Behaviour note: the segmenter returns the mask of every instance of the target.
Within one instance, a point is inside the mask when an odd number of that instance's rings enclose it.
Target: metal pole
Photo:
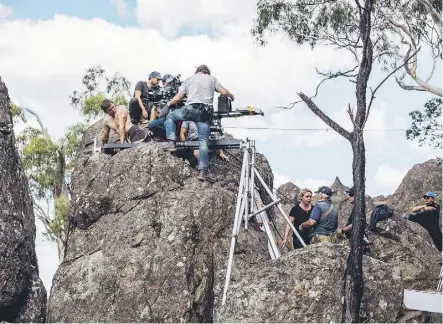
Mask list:
[[[292,222],[291,222],[286,214],[283,209],[280,203],[277,206],[279,210],[292,230],[294,235],[296,235],[297,238],[304,248],[305,247],[307,246],[296,230]],[[275,201],[277,198],[272,192],[256,169],[255,168],[255,173],[257,177],[267,192],[270,197]]]
[[[238,234],[237,227],[238,220],[240,217],[240,209],[242,201],[242,196],[244,181],[245,169],[247,165],[247,149],[244,153],[242,169],[240,179],[237,200],[235,216],[232,231],[230,249],[226,277],[223,295],[222,305],[224,305],[226,301],[227,292],[229,285],[231,273],[233,258],[234,253],[235,249],[236,240],[237,232]],[[240,223],[241,225],[241,220]]]
[[[248,200],[250,196],[250,177],[251,173],[250,162],[250,142],[248,139],[246,151],[247,151],[247,165],[245,171],[245,184],[244,188],[245,194],[246,203],[245,208],[245,213],[243,214],[242,215],[245,221],[244,223],[245,229],[246,231],[248,228],[248,220],[249,208],[249,204]]]
[[[274,258],[272,258],[272,253],[270,258],[274,259],[275,258],[279,258],[281,255],[277,245],[276,245],[274,236],[269,225],[269,221],[267,213],[263,210],[259,215],[261,221],[265,229],[265,231],[268,237],[268,244],[270,244],[272,252],[273,252],[274,256]],[[259,202],[262,206],[264,204],[263,203],[257,190],[256,194],[257,198],[256,198],[258,203],[256,203],[258,209],[258,204]]]
[[[255,193],[255,172],[254,174],[255,166],[255,157],[256,153],[255,146],[255,140],[251,140],[250,142],[251,150],[251,170],[250,189],[251,194],[250,201],[250,210],[253,214],[254,211],[255,205],[254,195]]]

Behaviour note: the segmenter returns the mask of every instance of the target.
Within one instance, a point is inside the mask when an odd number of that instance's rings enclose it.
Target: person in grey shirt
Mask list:
[[[187,78],[181,86],[178,93],[167,105],[170,106],[177,104],[185,95],[187,99],[185,106],[179,109],[174,110],[167,115],[165,123],[167,143],[164,148],[165,149],[172,152],[176,150],[175,144],[176,140],[176,121],[195,121],[198,130],[199,148],[198,168],[200,172],[197,177],[201,181],[217,182],[217,179],[211,175],[208,169],[208,156],[209,152],[208,145],[208,140],[210,133],[210,127],[214,112],[213,108],[214,92],[217,92],[234,100],[234,96],[229,91],[225,89],[215,77],[211,76],[209,68],[205,65],[200,65],[193,76]]]
[[[323,186],[318,189],[318,202],[312,209],[309,220],[303,223],[299,226],[299,230],[302,231],[306,228],[312,227],[312,230],[310,234],[310,242],[311,244],[324,242],[337,243],[337,238],[335,234],[338,226],[338,214],[331,201],[332,191],[328,186]]]

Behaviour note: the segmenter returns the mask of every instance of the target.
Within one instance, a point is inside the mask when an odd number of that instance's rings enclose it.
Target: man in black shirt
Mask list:
[[[129,113],[133,124],[139,124],[143,120],[150,120],[151,106],[147,105],[148,99],[148,92],[152,89],[158,87],[158,84],[161,79],[161,74],[156,71],[149,73],[148,81],[140,81],[136,84],[134,93],[134,97],[130,99],[129,106]]]

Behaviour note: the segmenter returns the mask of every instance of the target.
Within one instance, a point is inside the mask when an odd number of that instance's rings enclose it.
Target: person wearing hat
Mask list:
[[[150,117],[151,106],[145,107],[143,101],[148,101],[148,95],[150,90],[158,86],[159,82],[162,78],[160,73],[158,71],[154,71],[149,74],[148,81],[140,81],[136,84],[133,96],[129,103],[129,112],[132,124],[138,124],[142,121],[148,121]]]
[[[425,211],[435,211],[434,215],[438,223],[439,223],[440,215],[440,206],[439,204],[435,202],[435,197],[436,197],[434,193],[429,191],[423,195],[424,203],[425,204],[417,206],[413,208],[412,209],[412,213],[420,212]]]
[[[331,201],[332,189],[326,186],[322,186],[316,192],[318,195],[318,202],[313,208],[310,215],[310,219],[299,226],[299,230],[303,231],[308,228],[312,228],[310,235],[310,242],[311,244],[327,242],[333,243],[337,243],[336,232],[338,224],[338,214]]]
[[[439,220],[440,216],[440,205],[435,202],[435,194],[432,192],[427,192],[423,197],[425,204],[423,205],[417,206],[412,209],[412,213],[406,213],[402,216],[409,220],[420,224],[423,228],[427,230],[437,249],[441,252],[443,247],[442,244],[442,232],[440,226]]]
[[[354,217],[355,213],[354,204],[355,200],[354,193],[355,195],[354,187],[353,187],[348,190],[347,190],[344,192],[348,194],[348,199],[347,199],[353,206],[352,211],[348,219],[345,227],[343,228],[338,228],[337,230],[337,234],[341,236],[341,235],[346,234],[344,235],[349,236],[349,234],[352,230],[352,224]]]
[[[211,75],[209,68],[205,65],[201,65],[196,69],[195,74],[186,79],[181,86],[178,93],[173,99],[166,104],[171,107],[176,104],[186,96],[186,103],[184,107],[176,109],[168,114],[165,121],[166,137],[168,141],[164,147],[165,150],[172,152],[176,151],[176,123],[180,121],[193,121],[197,124],[199,143],[199,150],[198,167],[199,173],[197,177],[200,181],[216,182],[217,180],[209,171],[208,153],[209,155],[208,141],[210,133],[210,126],[212,121],[214,110],[213,111],[214,92],[217,92],[234,100],[234,96],[229,91],[225,89],[215,77]]]

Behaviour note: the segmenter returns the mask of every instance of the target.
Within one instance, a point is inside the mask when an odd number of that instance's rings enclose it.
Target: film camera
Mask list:
[[[182,83],[180,74],[175,77],[169,74],[167,74],[162,78],[163,88],[158,85],[152,88],[148,93],[148,98],[141,100],[145,106],[150,108],[150,106],[165,103],[173,98],[178,92],[179,88]],[[183,98],[177,105],[179,107],[183,106],[187,98]]]

